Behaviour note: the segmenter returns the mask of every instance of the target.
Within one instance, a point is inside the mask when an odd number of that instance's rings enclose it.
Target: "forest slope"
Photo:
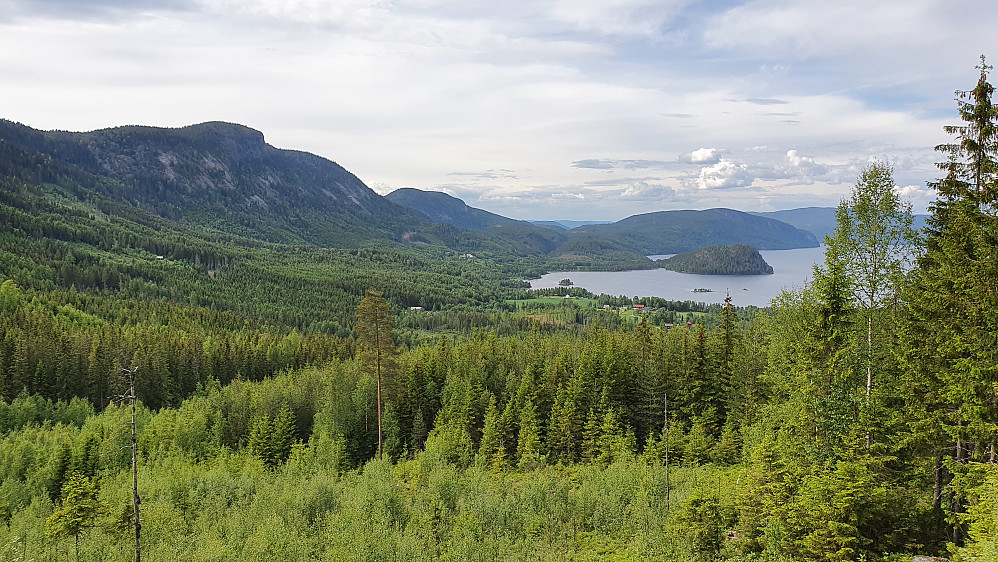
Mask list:
[[[708,275],[762,275],[775,273],[773,269],[762,257],[756,249],[744,244],[739,244],[728,246],[708,246],[692,252],[684,252],[667,259],[655,262],[661,267],[678,272]]]
[[[676,253],[694,250],[707,246],[743,243],[759,249],[787,249],[813,247],[818,246],[818,241],[813,234],[798,229],[786,223],[730,209],[719,209],[662,211],[632,216],[612,224],[580,226],[570,232],[574,235],[601,235],[615,238],[628,247],[646,255]]]

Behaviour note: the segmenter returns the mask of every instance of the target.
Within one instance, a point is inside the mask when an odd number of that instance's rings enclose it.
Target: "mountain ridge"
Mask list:
[[[310,153],[270,146],[262,132],[236,123],[213,121],[175,128],[130,125],[84,132],[42,131],[7,120],[0,120],[0,174],[23,178],[35,184],[52,183],[65,186],[81,200],[102,196],[195,227],[280,244],[310,244],[333,248],[351,248],[383,244],[429,244],[462,254],[471,253],[523,268],[523,259],[533,260],[527,269],[548,268],[624,269],[655,267],[647,255],[683,252],[705,246],[744,243],[763,249],[817,246],[817,241],[788,224],[729,209],[666,211],[636,215],[611,224],[589,224],[566,230],[514,219],[469,206],[464,201],[443,193],[404,188],[382,197],[336,162]]]

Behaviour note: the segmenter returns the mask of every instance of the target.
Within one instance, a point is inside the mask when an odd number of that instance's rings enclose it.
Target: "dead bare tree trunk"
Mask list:
[[[128,394],[120,396],[121,400],[128,400],[131,406],[131,454],[133,490],[132,496],[135,542],[135,562],[141,562],[141,549],[140,534],[141,530],[140,507],[140,498],[137,483],[137,442],[136,419],[136,396],[134,383],[137,367],[131,369],[123,368],[122,376],[126,378],[128,385]]]
[[[666,494],[666,512],[668,513],[670,509],[670,492],[669,463],[669,434],[668,411],[668,402],[667,391],[664,395],[664,419],[665,461]]]
[[[937,455],[934,464],[934,481],[933,504],[934,509],[938,510],[941,509],[942,501],[943,473],[944,468],[942,455]]]

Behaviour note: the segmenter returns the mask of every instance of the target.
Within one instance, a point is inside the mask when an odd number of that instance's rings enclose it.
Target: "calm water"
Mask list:
[[[546,288],[557,287],[560,280],[570,278],[577,287],[583,287],[596,294],[635,296],[654,296],[676,301],[691,300],[712,303],[722,303],[726,291],[730,291],[733,305],[765,307],[785,287],[800,287],[812,277],[812,266],[824,260],[824,247],[787,250],[774,250],[760,251],[761,256],[774,268],[774,275],[726,276],[684,274],[662,269],[615,272],[553,272],[530,282],[532,288]],[[708,288],[713,292],[692,292],[696,288]]]

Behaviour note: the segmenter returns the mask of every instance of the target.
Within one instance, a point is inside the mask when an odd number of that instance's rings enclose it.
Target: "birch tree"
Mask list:
[[[827,249],[825,266],[815,271],[818,285],[833,283],[851,289],[851,300],[860,318],[858,324],[862,326],[860,364],[865,376],[865,406],[869,417],[875,382],[883,366],[884,346],[877,336],[891,331],[889,327],[907,272],[911,268],[919,238],[913,227],[914,218],[910,203],[902,201],[893,178],[893,168],[884,162],[874,162],[863,170],[849,197],[841,202],[836,211],[837,226],[834,234],[825,238]],[[871,442],[868,420],[867,445]],[[845,281],[834,279],[841,276]]]

